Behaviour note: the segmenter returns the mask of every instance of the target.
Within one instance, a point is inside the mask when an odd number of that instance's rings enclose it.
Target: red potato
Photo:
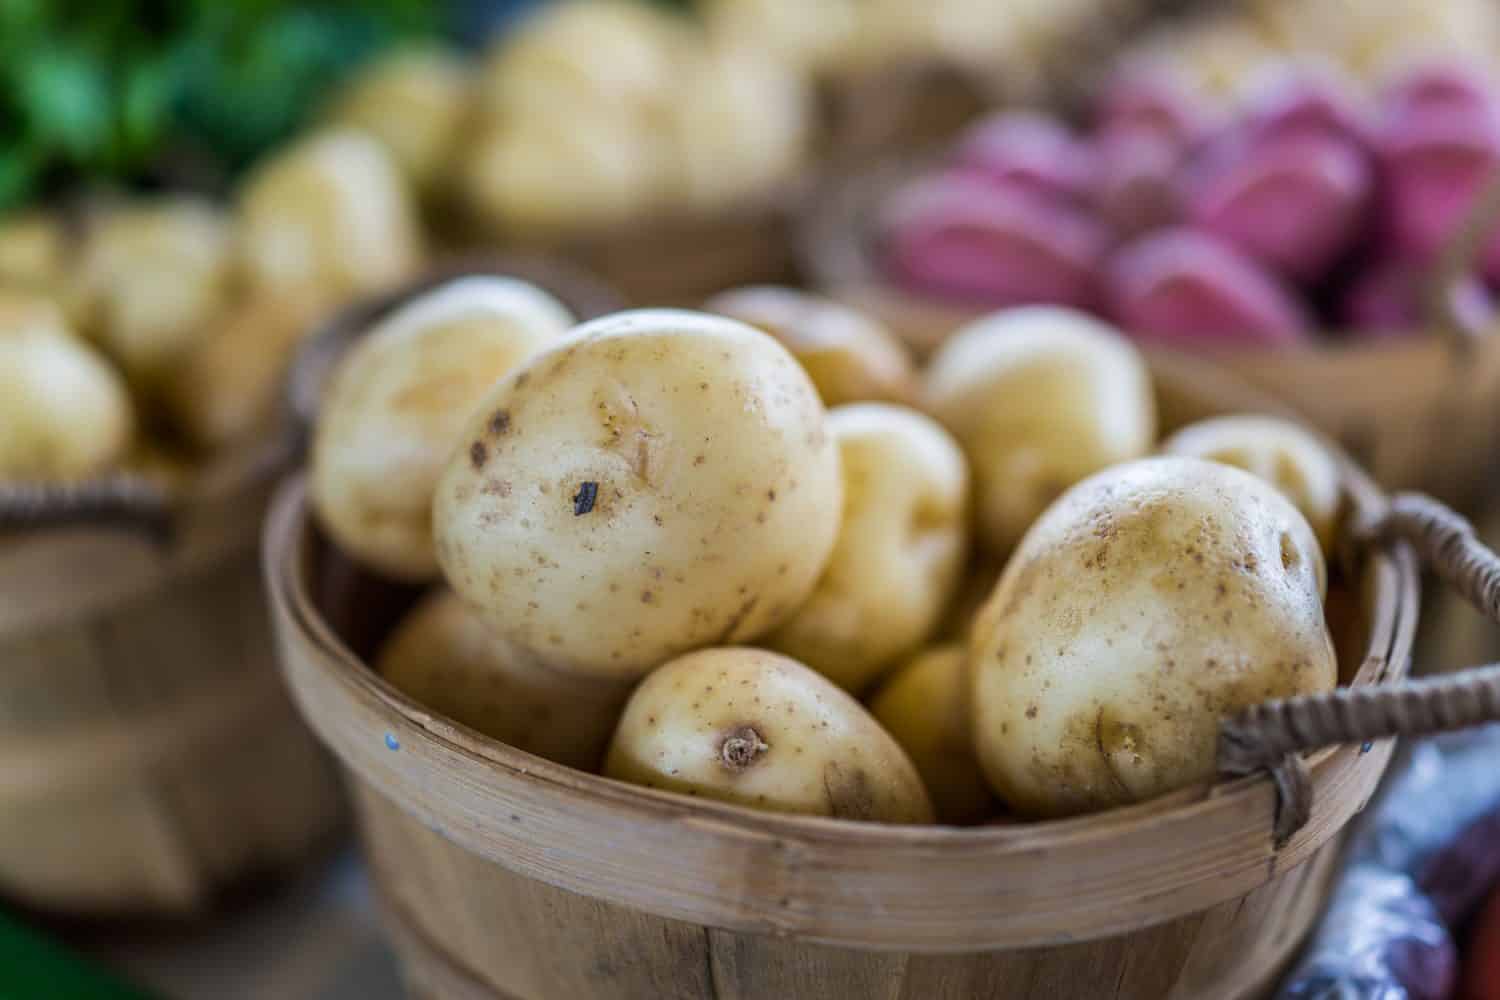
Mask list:
[[[1500,167],[1500,120],[1485,109],[1453,107],[1432,108],[1420,114],[1400,115],[1384,123],[1377,144],[1386,180],[1381,216],[1391,255],[1427,262],[1437,255],[1466,219],[1487,179]],[[1486,252],[1486,273],[1493,277],[1500,273],[1500,243]]]
[[[1101,135],[1098,145],[1098,175],[1094,203],[1102,219],[1122,236],[1132,236],[1178,222],[1183,212],[1181,193],[1176,177],[1181,158],[1179,144],[1156,132],[1144,130],[1121,130]]]
[[[1097,301],[1097,270],[1110,240],[1105,229],[1085,213],[1014,190],[998,189],[974,180],[949,174],[924,179],[908,186],[890,201],[885,216],[884,264],[897,282],[913,290],[991,305],[1054,304],[1088,307]]]
[[[1381,95],[1381,106],[1384,117],[1389,120],[1399,118],[1407,114],[1437,110],[1496,111],[1498,104],[1494,81],[1483,71],[1471,65],[1444,63],[1432,63],[1416,67],[1396,79]]]
[[[1344,81],[1330,74],[1304,71],[1295,74],[1278,73],[1251,98],[1246,112],[1248,131],[1257,140],[1307,136],[1331,137],[1355,143],[1362,148],[1367,148],[1374,132],[1370,113],[1359,101]]]
[[[1006,187],[1014,186],[1036,194],[1068,200],[1084,200],[1094,186],[1095,172],[1092,150],[1063,124],[1047,116],[1025,112],[1006,112],[984,119],[966,131],[955,148],[952,163],[962,171]]]
[[[1348,247],[1357,234],[1374,187],[1373,171],[1360,149],[1347,139],[1327,134],[1304,133],[1248,142],[1242,155],[1205,169],[1196,178],[1189,195],[1189,217],[1204,231],[1216,235],[1290,280],[1311,283],[1322,277]]]
[[[1462,986],[1459,994],[1460,1000],[1500,1000],[1500,891],[1497,891],[1490,899],[1475,923],[1464,969]]]
[[[1170,142],[1181,149],[1202,138],[1208,128],[1208,114],[1189,92],[1167,74],[1144,67],[1136,67],[1119,74],[1105,85],[1095,115],[1095,129],[1101,138],[1125,134],[1135,135],[1150,134]]]
[[[1364,335],[1387,335],[1419,332],[1428,329],[1429,310],[1424,298],[1429,269],[1405,261],[1393,260],[1369,268],[1356,278],[1344,292],[1338,314],[1342,323]],[[1487,324],[1495,312],[1495,301],[1484,283],[1476,274],[1468,274],[1461,279],[1453,293],[1457,298],[1454,306],[1478,327]]]
[[[1144,340],[1185,345],[1238,344],[1272,346],[1299,342],[1306,334],[1310,322],[1300,303],[1257,265],[1212,236],[1179,227],[1150,234],[1119,250],[1106,265],[1105,288],[1110,315],[1127,330]]]

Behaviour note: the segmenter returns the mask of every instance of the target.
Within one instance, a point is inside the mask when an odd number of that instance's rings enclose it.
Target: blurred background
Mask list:
[[[173,474],[214,458],[264,420],[298,338],[255,333],[249,355],[271,359],[252,381],[243,360],[192,362],[173,330],[231,327],[270,299],[293,311],[297,327],[448,256],[498,250],[552,253],[597,273],[633,303],[693,304],[723,288],[763,281],[810,285],[872,306],[920,353],[929,326],[889,303],[920,301],[924,319],[1034,301],[1094,307],[1158,344],[1192,348],[1221,336],[1254,353],[1243,374],[1289,396],[1391,485],[1428,487],[1475,513],[1493,541],[1493,447],[1500,432],[1500,365],[1483,349],[1452,364],[1444,333],[1471,338],[1491,327],[1500,256],[1484,183],[1500,166],[1500,4],[1493,0],[496,0],[324,2],[285,0],[0,0],[0,285],[45,290],[124,372]],[[288,874],[237,887],[206,917],[101,922],[0,900],[0,997],[389,998],[403,995],[357,853],[339,838]],[[1180,227],[1227,244],[1251,261],[1226,291],[1214,274],[1192,308],[1097,296],[1106,245]],[[1433,671],[1495,658],[1493,630],[1455,603],[1432,601],[1418,664]],[[134,306],[124,292],[147,266],[172,276],[234,244],[245,262],[223,266],[210,300]],[[1270,175],[1331,241],[1282,248],[1287,226],[1240,225],[1257,208],[1211,209]],[[1047,189],[1044,209],[998,201],[975,268],[961,229],[992,204],[953,179],[969,169],[1010,171],[1028,191]],[[1078,209],[1067,166],[1095,158],[1120,187]],[[248,401],[234,409],[206,407],[194,390],[226,364]],[[1156,122],[1173,139],[1115,142],[1100,121],[1112,114]],[[378,149],[373,168],[349,140]],[[1320,353],[1286,362],[1287,345]],[[286,236],[304,219],[317,238]],[[1261,171],[1244,183],[1225,164]],[[1118,80],[1169,81],[1131,91]]]

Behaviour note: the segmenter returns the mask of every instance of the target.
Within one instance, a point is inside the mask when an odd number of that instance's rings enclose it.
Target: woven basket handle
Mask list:
[[[172,498],[161,485],[138,476],[121,474],[72,484],[14,483],[0,482],[0,531],[41,529],[81,526],[102,526],[140,534],[158,542],[166,542],[171,535],[173,507]]]
[[[1478,300],[1472,295],[1472,286],[1467,280],[1473,273],[1488,240],[1500,223],[1500,169],[1495,169],[1487,179],[1463,221],[1447,241],[1436,261],[1426,289],[1426,311],[1433,326],[1452,343],[1460,359],[1494,328],[1495,322],[1488,304]]]
[[[1300,753],[1332,745],[1362,744],[1400,736],[1418,737],[1500,721],[1500,668],[1500,664],[1473,668],[1456,674],[1401,683],[1342,689],[1326,694],[1297,697],[1254,706],[1220,722],[1217,764],[1221,775],[1242,776],[1268,769],[1279,791],[1275,836],[1279,845],[1307,823],[1311,811],[1312,785]],[[1350,542],[1363,546],[1408,542],[1415,549],[1421,562],[1444,582],[1452,586],[1489,619],[1500,623],[1500,556],[1481,543],[1466,519],[1432,498],[1414,493],[1395,496],[1384,511],[1351,527]]]

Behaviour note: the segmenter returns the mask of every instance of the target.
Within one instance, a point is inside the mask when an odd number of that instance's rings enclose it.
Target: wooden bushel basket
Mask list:
[[[1292,349],[1228,349],[1211,354],[1213,364],[1291,405],[1301,416],[1341,445],[1387,490],[1419,489],[1452,503],[1469,505],[1491,488],[1490,456],[1500,449],[1500,339],[1490,330],[1460,330],[1445,309],[1449,302],[1434,301],[1432,329],[1402,337],[1323,341]],[[883,321],[922,356],[930,353],[958,328],[995,308],[951,303],[905,291],[884,279],[876,258],[878,206],[919,167],[910,158],[852,172],[818,193],[798,238],[799,256],[815,287]],[[1500,207],[1498,185],[1470,223],[1477,233]],[[1443,272],[1456,271],[1468,249],[1463,238],[1456,240]]]
[[[1296,701],[1278,705],[1250,720],[1252,739],[1227,739],[1220,758],[1226,772],[1249,775],[1270,766],[1276,782],[1257,775],[1228,779],[1128,808],[1062,821],[969,828],[888,826],[765,813],[622,784],[528,755],[436,715],[388,685],[367,667],[371,653],[415,596],[366,578],[350,591],[345,561],[321,539],[308,516],[304,483],[293,479],[277,499],[264,536],[265,565],[283,668],[301,711],[349,772],[367,856],[409,983],[419,995],[447,998],[605,1000],[678,997],[817,998],[1032,996],[1061,1000],[1115,998],[1230,1000],[1262,991],[1293,952],[1320,909],[1342,829],[1372,794],[1392,752],[1391,733],[1422,728],[1346,711],[1326,713],[1343,726],[1334,737]],[[1417,560],[1408,546],[1381,541],[1352,558],[1338,625],[1343,682],[1355,690],[1311,700],[1315,710],[1351,694],[1414,695],[1404,683],[1418,608]],[[1224,410],[1262,409],[1258,395],[1200,365],[1170,362],[1155,368],[1162,411],[1169,426]],[[1363,524],[1387,509],[1383,496],[1355,466],[1345,463],[1352,523]],[[1355,742],[1297,757],[1292,751],[1351,739]],[[1429,714],[1451,725],[1469,716],[1447,710]],[[1280,735],[1259,743],[1262,727]],[[1500,691],[1487,709],[1500,714]]]
[[[210,468],[183,496],[169,499],[136,480],[110,480],[71,490],[0,489],[0,718],[0,895],[28,907],[79,916],[187,915],[210,903],[216,889],[299,862],[336,831],[345,815],[335,767],[298,717],[277,675],[255,543],[273,482],[293,457],[288,442]]]

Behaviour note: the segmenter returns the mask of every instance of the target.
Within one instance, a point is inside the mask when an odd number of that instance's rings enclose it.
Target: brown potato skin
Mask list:
[[[747,646],[700,650],[664,664],[641,683],[626,706],[606,759],[605,775],[637,784],[774,811],[886,823],[932,823],[932,808],[922,781],[906,753],[858,702],[817,673],[787,657]]]
[[[1322,554],[1305,517],[1271,485],[1236,468],[1191,458],[1162,457],[1114,466],[1071,489],[1031,528],[976,621],[969,644],[976,750],[991,786],[1018,814],[1061,817],[1136,802],[1213,778],[1219,718],[1261,701],[1333,689],[1338,667],[1321,603]]]
[[[423,599],[405,618],[382,647],[375,668],[391,684],[429,708],[490,737],[530,753],[583,770],[596,771],[630,689],[625,685],[576,678],[545,669],[509,653],[451,591],[439,588]]]

